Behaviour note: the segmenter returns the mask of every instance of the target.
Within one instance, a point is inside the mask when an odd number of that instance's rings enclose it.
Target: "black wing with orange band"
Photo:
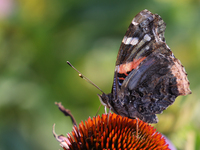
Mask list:
[[[118,54],[116,63],[114,79],[112,91],[112,95],[111,100],[109,105],[112,106],[112,110],[116,113],[131,118],[138,118],[146,122],[151,123],[157,123],[157,118],[155,114],[159,114],[175,101],[175,98],[180,95],[186,95],[191,93],[189,86],[189,82],[187,78],[187,75],[182,65],[179,60],[175,58],[172,52],[165,42],[164,33],[166,26],[164,22],[160,16],[156,14],[153,14],[147,10],[143,10],[133,19],[122,41]]]

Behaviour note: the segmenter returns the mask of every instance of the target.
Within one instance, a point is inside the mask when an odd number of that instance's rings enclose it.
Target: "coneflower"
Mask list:
[[[57,103],[61,111],[66,115],[71,117],[74,125],[72,132],[67,134],[67,137],[62,135],[58,136],[53,130],[54,135],[59,142],[63,149],[68,150],[152,150],[169,150],[168,144],[167,144],[163,135],[156,131],[153,127],[146,123],[140,120],[135,119],[131,119],[115,114],[103,114],[100,118],[100,115],[92,118],[88,118],[84,125],[83,121],[77,126],[74,119],[70,112],[61,105],[61,103]]]

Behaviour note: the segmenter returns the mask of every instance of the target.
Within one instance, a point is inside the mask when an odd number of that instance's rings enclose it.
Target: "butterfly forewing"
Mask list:
[[[180,95],[186,95],[191,93],[189,86],[189,82],[183,66],[181,64],[179,60],[175,58],[172,52],[165,42],[164,33],[166,26],[164,22],[160,16],[156,14],[152,14],[149,10],[144,10],[139,13],[136,16],[132,21],[123,39],[118,53],[115,70],[113,86],[111,94],[105,95],[104,93],[102,96],[102,100],[111,110],[120,115],[129,117],[130,118],[138,118],[146,122],[151,123],[157,123],[157,119],[156,114],[159,114],[175,101],[175,98]]]

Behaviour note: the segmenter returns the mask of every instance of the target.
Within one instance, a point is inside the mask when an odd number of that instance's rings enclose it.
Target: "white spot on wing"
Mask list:
[[[148,44],[145,48],[147,51],[149,48]]]
[[[128,43],[129,45],[132,40],[132,37],[128,37],[130,38],[127,38],[126,42],[124,44],[128,45]]]
[[[139,40],[137,37],[131,38],[133,37],[128,37],[128,38],[125,36],[122,41],[125,45],[132,44],[130,45],[134,45],[133,46],[137,44]]]
[[[146,41],[150,41],[151,39],[151,38],[147,33],[144,37],[145,42]]]
[[[132,45],[136,45],[138,43],[139,39],[136,37],[134,38],[132,38],[132,40],[130,44]]]
[[[135,20],[135,17],[132,21],[132,24],[136,26],[139,24],[133,20]]]
[[[124,42],[124,45],[127,39],[127,37],[125,35],[122,41],[123,44]]]

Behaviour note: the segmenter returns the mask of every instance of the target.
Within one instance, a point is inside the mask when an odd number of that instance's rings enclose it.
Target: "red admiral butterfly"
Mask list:
[[[157,123],[158,121],[156,114],[159,114],[175,101],[175,98],[180,95],[186,95],[191,93],[189,86],[189,82],[184,68],[178,59],[176,59],[169,47],[165,42],[164,31],[165,31],[166,25],[160,16],[156,14],[152,14],[149,10],[143,10],[134,17],[122,41],[117,57],[112,90],[111,94],[106,94],[98,95],[102,104],[107,107],[115,113],[132,119],[138,118],[143,121],[149,123]],[[81,77],[85,77],[80,74]]]
[[[191,93],[189,86],[189,82],[184,68],[178,59],[176,59],[168,46],[165,42],[164,32],[166,27],[166,25],[160,16],[156,14],[152,14],[149,10],[143,10],[134,17],[122,41],[117,57],[112,90],[111,94],[106,94],[98,95],[102,104],[112,110],[114,113],[131,118],[137,118],[148,123],[157,123],[158,121],[156,114],[159,114],[175,101],[175,98],[180,95],[186,95]]]

